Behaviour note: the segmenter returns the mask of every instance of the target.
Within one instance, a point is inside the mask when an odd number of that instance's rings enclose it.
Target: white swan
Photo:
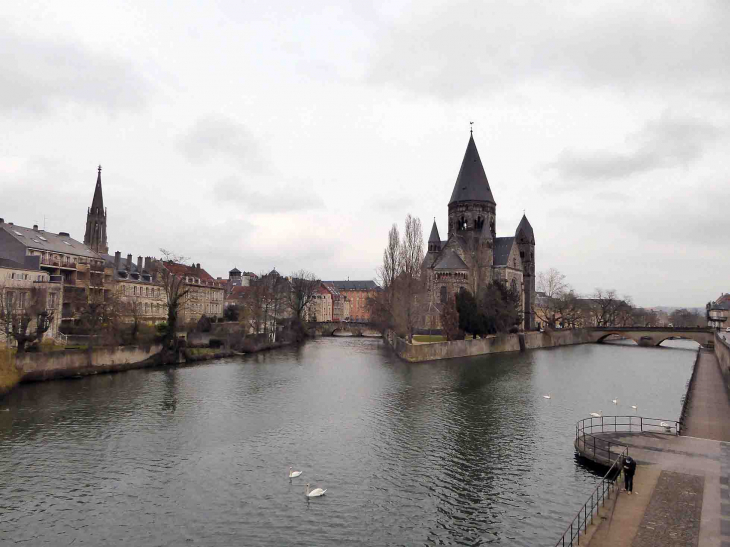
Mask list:
[[[660,421],[660,426],[662,426],[665,430],[666,432],[670,432],[671,430],[671,426],[667,423],[662,421],[661,423]]]
[[[308,482],[306,485],[306,497],[310,498],[323,496],[327,490],[326,489],[316,488],[315,489],[310,491],[310,485]]]
[[[614,405],[617,405],[619,401],[617,398],[614,398],[612,401]]]
[[[543,395],[543,398],[547,399],[551,399],[551,395],[547,394],[549,395]]]
[[[289,467],[289,474],[288,476],[290,479],[295,478],[301,475],[302,473],[302,471],[293,471],[293,467]]]
[[[636,405],[631,405],[631,408],[636,411],[638,408],[638,406]]]
[[[593,417],[602,417],[602,410],[598,410],[600,411],[598,413],[594,412],[592,412],[589,414]]]

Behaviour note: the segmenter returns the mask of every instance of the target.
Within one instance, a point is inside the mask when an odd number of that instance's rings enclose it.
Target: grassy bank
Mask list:
[[[446,337],[441,335],[414,335],[413,338],[414,341],[422,343],[441,342],[447,341]]]
[[[15,356],[11,351],[4,349],[0,351],[0,395],[9,391],[20,382],[20,374],[15,365]]]

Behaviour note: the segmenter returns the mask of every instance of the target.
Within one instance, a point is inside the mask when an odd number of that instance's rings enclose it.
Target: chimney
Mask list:
[[[137,261],[137,269],[140,274],[142,273],[143,260],[142,256],[138,256]]]
[[[117,271],[119,271],[121,263],[121,253],[118,251],[116,251],[115,254],[115,261],[114,259],[115,269]]]
[[[126,269],[129,271],[131,271],[132,265],[132,254],[128,254],[127,256],[126,263]]]
[[[151,257],[147,256],[144,261],[144,269],[148,271],[149,273],[151,270]]]
[[[33,225],[33,230],[36,231],[38,231],[38,225],[36,224]]]
[[[198,264],[196,266],[199,271],[201,267],[200,263],[196,263]]]

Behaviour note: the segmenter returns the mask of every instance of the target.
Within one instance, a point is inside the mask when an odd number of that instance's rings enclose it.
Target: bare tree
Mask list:
[[[22,353],[26,350],[26,346],[41,340],[44,333],[48,331],[54,321],[54,311],[47,308],[48,291],[44,288],[33,287],[28,289],[10,290],[3,291],[0,287],[0,326],[8,342],[12,337],[17,343],[17,352]]]
[[[403,327],[408,340],[412,341],[413,332],[418,319],[417,312],[419,304],[418,300],[421,295],[423,287],[423,280],[421,276],[421,267],[424,256],[423,247],[423,234],[420,219],[407,214],[403,239],[401,243],[401,260],[402,270],[398,285],[400,294],[399,303],[404,323]]]
[[[545,271],[539,272],[536,278],[536,287],[537,291],[543,293],[538,302],[533,303],[533,311],[536,317],[543,323],[549,327],[554,328],[562,319],[562,314],[567,311],[572,312],[570,308],[571,304],[575,304],[575,296],[567,282],[564,274],[554,268]]]
[[[384,250],[382,265],[376,269],[377,276],[376,281],[382,289],[366,300],[371,319],[383,329],[393,328],[394,324],[396,293],[396,284],[402,272],[402,257],[401,244],[398,226],[394,223],[388,233],[388,243]]]
[[[177,329],[179,316],[181,309],[185,302],[185,298],[190,290],[185,281],[185,276],[172,271],[172,269],[165,266],[165,262],[173,264],[185,265],[188,259],[165,249],[160,249],[163,257],[163,264],[157,263],[157,274],[163,286],[165,294],[167,309],[167,328],[163,341],[163,347],[168,350],[175,341],[175,334]]]
[[[315,298],[318,292],[321,281],[315,274],[302,269],[292,274],[291,286],[289,294],[289,306],[295,318],[301,320],[304,311]]]
[[[617,293],[614,289],[604,290],[600,288],[596,288],[592,297],[595,303],[595,314],[596,326],[600,327],[605,326],[614,326],[623,301],[618,297]]]

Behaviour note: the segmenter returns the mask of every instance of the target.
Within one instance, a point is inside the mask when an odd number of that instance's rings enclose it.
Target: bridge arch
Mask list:
[[[596,341],[598,343],[602,343],[611,336],[615,335],[624,338],[630,339],[638,345],[640,343],[638,338],[631,335],[632,333],[616,331],[611,332],[607,332],[599,337]]]
[[[703,346],[706,342],[706,337],[688,334],[676,334],[672,335],[669,335],[665,337],[661,337],[661,336],[657,338],[656,346],[660,346],[662,343],[671,338],[676,339],[687,340],[696,342],[699,346]]]

